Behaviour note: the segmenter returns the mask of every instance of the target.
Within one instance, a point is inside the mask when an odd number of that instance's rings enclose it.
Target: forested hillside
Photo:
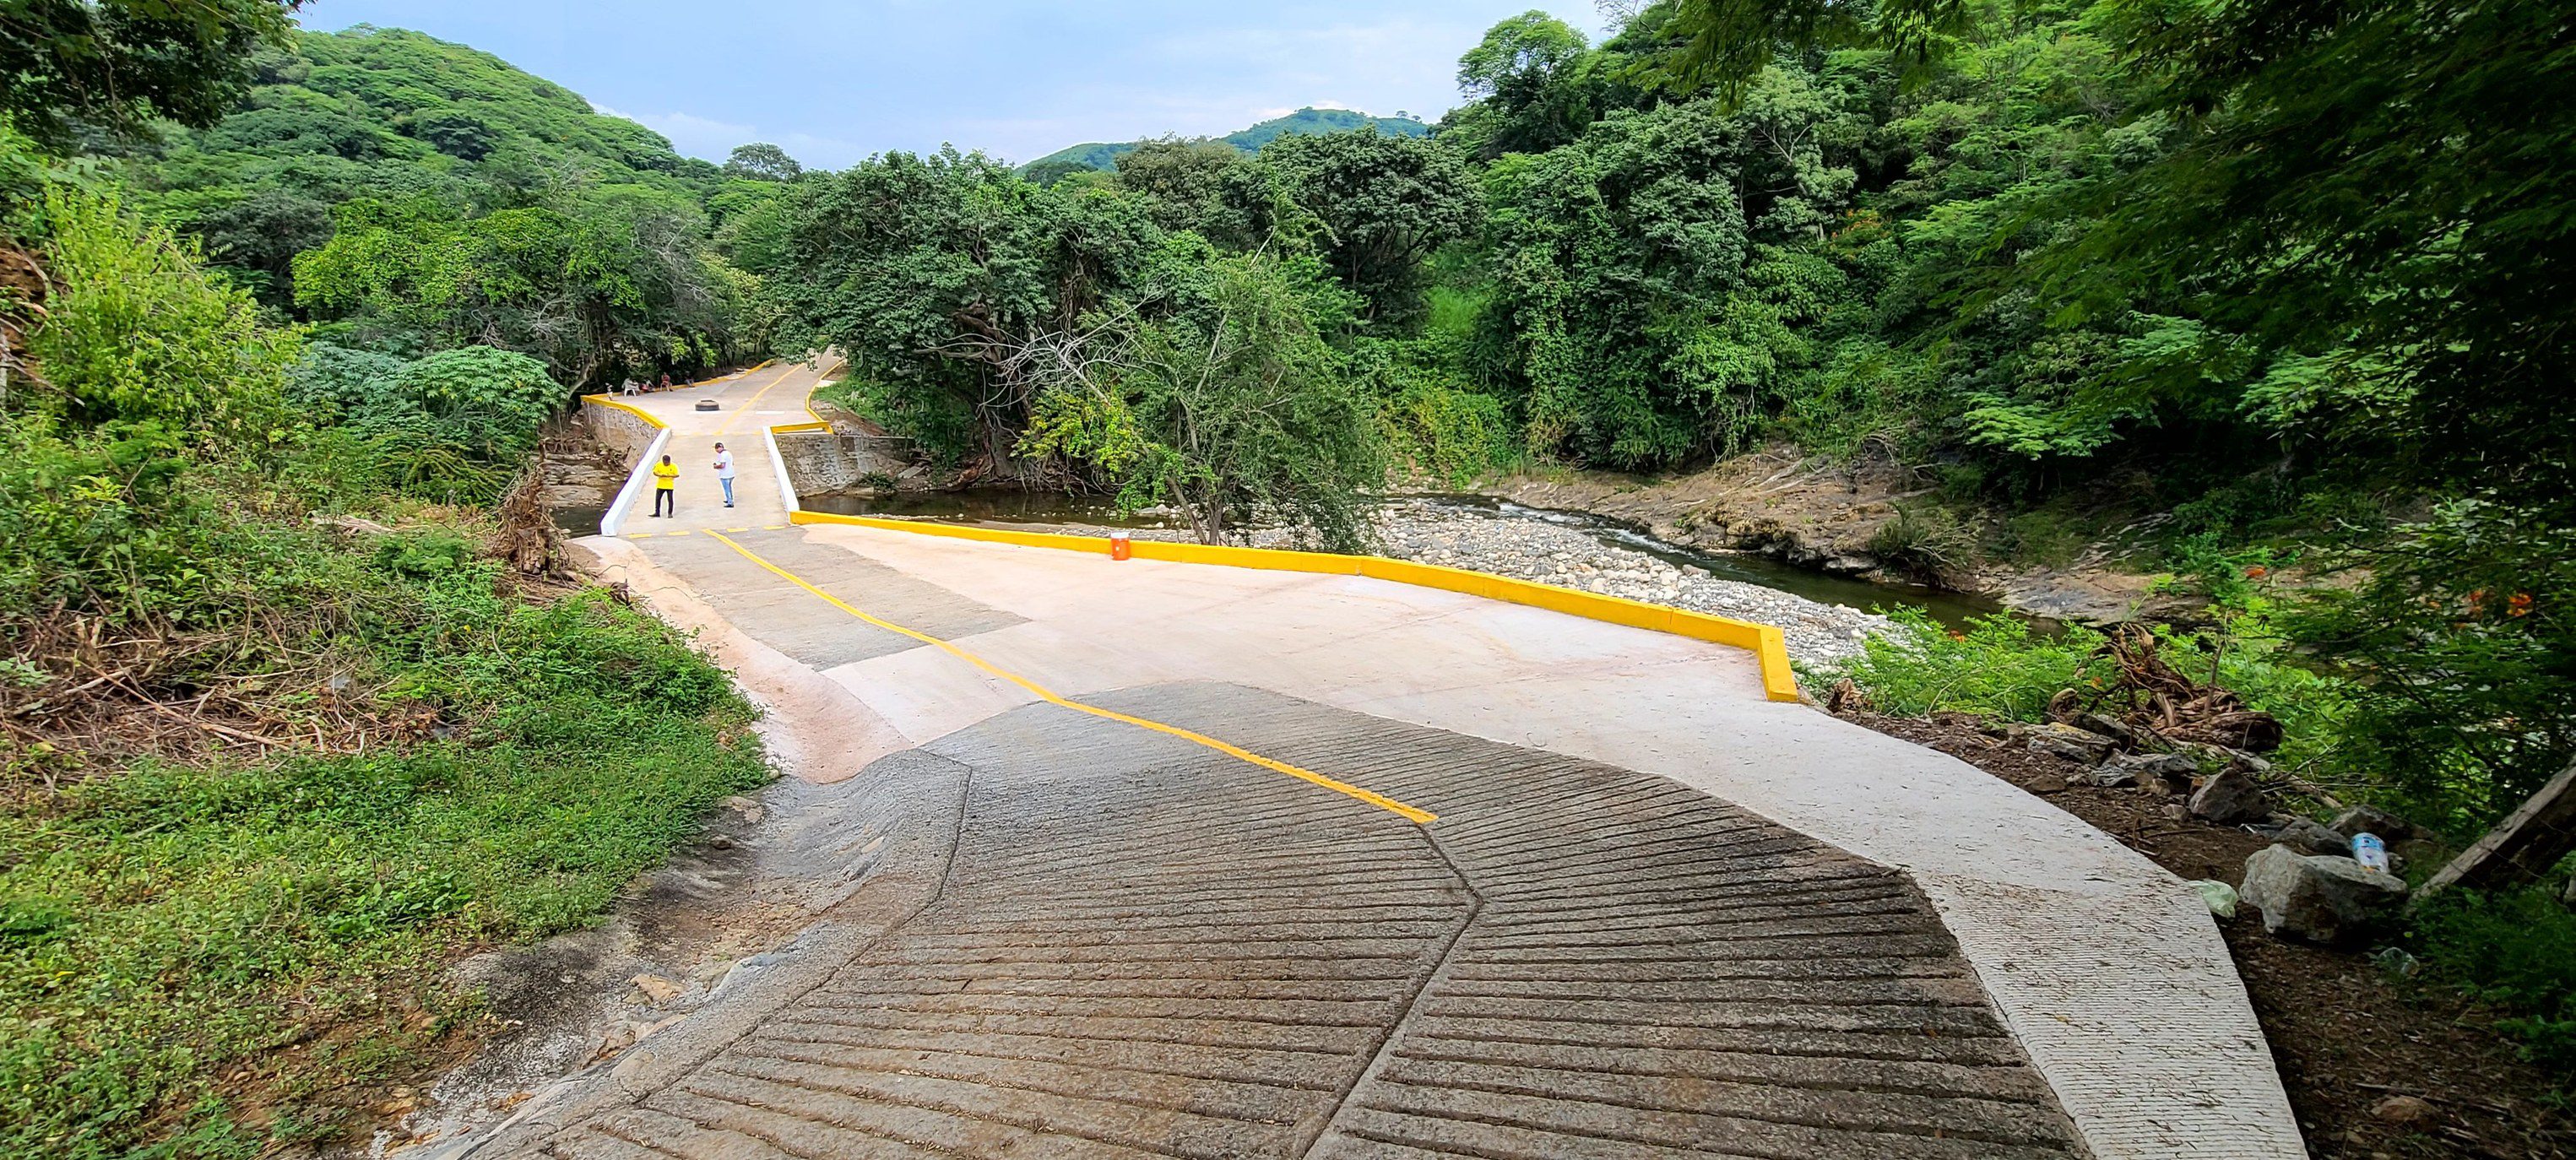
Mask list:
[[[582,98],[482,53],[412,32],[361,27],[337,34],[301,33],[252,57],[251,84],[233,112],[207,129],[179,130],[133,154],[122,172],[145,211],[203,240],[209,260],[273,307],[317,324],[316,341],[405,356],[471,341],[531,354],[567,384],[590,384],[634,374],[683,376],[761,348],[763,336],[746,307],[757,283],[720,255],[719,236],[734,214],[775,186],[676,154],[664,138],[634,122],[594,112]]]
[[[1254,152],[1284,134],[1327,134],[1371,129],[1391,135],[1422,136],[1430,134],[1430,126],[1402,114],[1392,117],[1376,117],[1350,110],[1308,107],[1214,139],[1243,152]],[[1068,147],[1023,165],[1023,174],[1042,183],[1076,171],[1113,169],[1119,158],[1145,142],[1090,143]]]

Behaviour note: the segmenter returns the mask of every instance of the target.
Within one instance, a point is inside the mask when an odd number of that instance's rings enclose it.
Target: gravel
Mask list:
[[[1533,519],[1418,500],[1395,500],[1383,506],[1375,518],[1379,555],[1467,569],[1777,626],[1794,661],[1824,665],[1858,655],[1866,638],[1895,628],[1887,618],[1849,607],[1823,603],[1761,585],[1717,578],[1697,566],[1677,565],[1650,554],[1607,544],[1580,530]],[[1188,533],[1176,530],[1142,529],[1129,532],[1136,539],[1187,540]],[[1255,531],[1249,539],[1258,546],[1288,546],[1279,532]]]
[[[1582,531],[1545,522],[1419,502],[1399,501],[1384,508],[1379,527],[1382,554],[1395,558],[1459,567],[1601,594],[1774,625],[1782,629],[1791,658],[1808,664],[1829,663],[1860,654],[1864,638],[1894,629],[1887,618],[1853,608],[1827,604],[1752,583],[1716,578],[1696,566],[1674,564],[1650,554],[1607,544]]]

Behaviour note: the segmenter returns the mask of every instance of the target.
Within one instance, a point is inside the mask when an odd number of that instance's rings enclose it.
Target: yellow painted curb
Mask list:
[[[667,424],[645,411],[632,405],[626,404],[607,394],[606,393],[581,396],[581,401],[627,412],[643,420],[656,429],[667,429]]]
[[[1781,630],[1777,627],[1457,568],[1364,556],[1137,540],[1131,542],[1133,556],[1142,559],[1333,575],[1352,575],[1460,593],[1746,649],[1756,654],[1767,700],[1796,702],[1800,696]],[[801,511],[790,512],[790,524],[842,524],[932,536],[1107,555],[1111,549],[1106,537],[1031,532]]]

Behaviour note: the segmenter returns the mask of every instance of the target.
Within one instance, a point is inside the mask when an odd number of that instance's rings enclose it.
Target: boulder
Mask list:
[[[2378,808],[2366,805],[2357,805],[2341,811],[2327,824],[2334,830],[2346,835],[2369,832],[2391,842],[2416,835],[2416,827],[2403,819]]]
[[[2137,784],[2160,794],[2187,793],[2199,767],[2187,757],[2172,753],[2133,753],[2114,755],[2091,772],[2094,783],[2107,786]]]
[[[2275,836],[2275,842],[2291,846],[2309,854],[2348,855],[2351,850],[2350,840],[2346,835],[2306,817],[2294,817],[2284,824]]]
[[[2128,786],[2136,783],[2136,773],[2113,760],[2068,777],[2069,784],[2090,784],[2106,788]]]
[[[2193,815],[2215,824],[2234,825],[2268,816],[2271,808],[2268,799],[2259,785],[2243,773],[2230,769],[2211,778],[2190,798],[2189,809]]]
[[[2090,765],[2101,761],[2111,753],[2117,743],[2098,734],[2066,724],[2051,722],[2033,727],[2029,732],[2028,747],[2031,751],[2053,755],[2080,764]]]
[[[2266,931],[2328,945],[2365,932],[2394,912],[2406,900],[2408,888],[2403,880],[2383,872],[2368,870],[2349,857],[2303,854],[2291,847],[2275,844],[2249,857],[2239,898],[2262,912]]]

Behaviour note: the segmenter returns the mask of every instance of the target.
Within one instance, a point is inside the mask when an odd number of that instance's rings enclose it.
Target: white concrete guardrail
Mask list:
[[[643,490],[651,485],[651,469],[667,447],[671,434],[667,425],[647,412],[619,401],[605,394],[583,396],[582,403],[623,412],[640,419],[653,429],[655,435],[631,468],[629,477],[601,519],[600,535],[613,537],[618,535],[623,520]]]

